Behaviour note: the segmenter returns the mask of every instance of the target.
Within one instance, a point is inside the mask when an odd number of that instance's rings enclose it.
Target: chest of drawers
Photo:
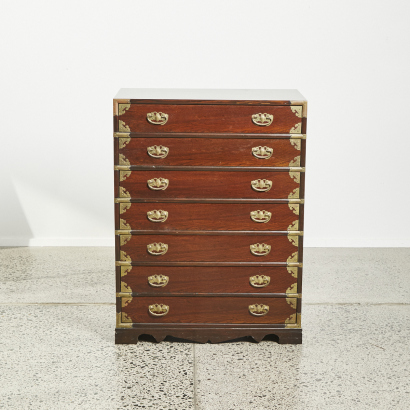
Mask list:
[[[158,342],[169,336],[201,342],[220,342],[248,336],[259,342],[267,335],[274,335],[279,343],[302,343],[301,308],[306,118],[306,100],[296,90],[219,90],[121,89],[114,100],[114,141],[117,317],[116,326],[116,343],[136,343],[140,335],[152,335]]]

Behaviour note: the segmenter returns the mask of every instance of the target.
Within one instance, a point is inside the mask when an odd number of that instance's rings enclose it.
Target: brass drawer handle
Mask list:
[[[270,253],[271,249],[271,246],[264,243],[258,243],[250,245],[250,250],[253,255],[258,256],[264,256]]]
[[[252,119],[253,123],[259,126],[270,126],[273,120],[273,115],[265,113],[259,113],[257,114],[252,115]]]
[[[148,307],[148,310],[151,315],[156,317],[165,316],[169,311],[169,306],[164,304],[153,304]]]
[[[263,210],[258,210],[250,212],[250,216],[253,221],[259,223],[266,223],[270,221],[272,214],[271,212]]]
[[[271,180],[263,179],[259,179],[251,182],[252,189],[256,191],[262,192],[266,192],[270,190],[272,186],[272,182]]]
[[[147,218],[152,222],[160,222],[158,223],[164,222],[167,220],[168,216],[168,212],[163,210],[153,210],[147,212]]]
[[[152,113],[147,113],[147,118],[148,122],[154,125],[164,125],[168,120],[168,114],[167,114],[160,112],[150,112]]]
[[[255,316],[262,316],[266,315],[269,311],[269,307],[268,305],[260,304],[256,304],[252,305],[248,305],[250,306],[248,308],[250,313]]]
[[[155,287],[164,287],[168,284],[169,280],[169,277],[165,275],[154,275],[148,277],[148,282],[150,286]]]
[[[267,159],[271,158],[273,153],[273,149],[269,147],[265,146],[258,146],[252,148],[252,155],[259,159]]]
[[[169,180],[164,178],[154,178],[147,181],[148,187],[152,190],[166,190],[169,184]]]
[[[161,145],[157,146],[158,145],[154,145],[147,148],[147,152],[150,157],[158,159],[163,158],[164,158],[168,155],[169,151],[169,148]]]
[[[269,276],[261,275],[257,275],[249,278],[250,285],[256,288],[262,288],[268,286],[270,283],[270,278]]]
[[[149,244],[147,245],[147,249],[148,253],[154,256],[158,256],[163,255],[168,251],[168,245],[160,242],[161,243],[155,243]]]

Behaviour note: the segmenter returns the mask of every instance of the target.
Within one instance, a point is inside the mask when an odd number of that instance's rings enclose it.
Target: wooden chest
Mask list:
[[[169,336],[201,342],[218,342],[249,336],[258,341],[268,335],[275,335],[279,343],[302,343],[301,312],[306,116],[306,101],[296,90],[216,90],[122,89],[114,99],[114,145],[117,309],[116,343],[137,343],[139,335],[148,334],[160,341]]]

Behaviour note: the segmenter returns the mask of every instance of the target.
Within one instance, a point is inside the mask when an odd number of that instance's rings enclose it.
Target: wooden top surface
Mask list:
[[[208,100],[259,101],[307,101],[298,90],[292,89],[166,89],[151,89],[121,88],[113,99],[140,100]]]

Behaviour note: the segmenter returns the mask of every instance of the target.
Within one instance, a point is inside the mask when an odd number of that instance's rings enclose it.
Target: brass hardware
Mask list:
[[[295,188],[288,196],[288,198],[299,198],[299,188]]]
[[[127,313],[123,312],[122,313],[122,323],[131,323],[131,326],[129,327],[132,327],[132,319],[129,317]]]
[[[259,179],[257,180],[251,181],[251,185],[253,190],[260,192],[266,192],[270,190],[272,186],[272,182],[271,180],[263,179]]]
[[[122,246],[124,245],[131,240],[132,236],[129,234],[125,235],[120,235],[120,245]]]
[[[287,267],[288,274],[289,273],[290,273],[292,277],[297,278],[298,276],[298,268],[296,267]]]
[[[152,304],[154,305],[150,305],[148,308],[149,313],[153,316],[159,317],[160,316],[165,316],[169,311],[169,306],[164,304]]]
[[[169,148],[161,145],[157,146],[158,145],[153,145],[155,146],[148,147],[147,150],[148,155],[153,158],[164,158],[168,155],[169,151]]]
[[[290,298],[286,298],[286,302],[292,307],[290,308],[296,309],[297,305],[297,298],[292,297]]]
[[[289,202],[288,205],[290,209],[294,214],[299,215],[299,204],[297,204]]]
[[[121,282],[121,292],[124,293],[132,293],[132,289],[131,288],[126,282],[122,281]],[[128,273],[132,270],[132,266],[122,266],[120,267],[121,273],[121,278],[128,275]]]
[[[119,196],[122,197],[130,198],[131,197],[128,191],[125,190],[125,188],[120,186],[119,189]]]
[[[156,256],[164,255],[168,250],[168,245],[160,242],[161,243],[156,243],[148,244],[147,246],[147,250],[149,254]]]
[[[292,294],[292,296],[294,296],[293,294],[297,294],[297,283],[293,283],[286,291],[286,294]]]
[[[119,154],[119,165],[126,166],[130,166],[130,162],[123,154]]]
[[[298,247],[298,242],[299,236],[293,234],[293,233],[292,231],[289,235],[288,233],[288,239],[292,244],[293,245],[297,247]]]
[[[128,320],[129,318],[126,314],[121,312],[117,312],[116,315],[116,328],[132,328],[132,323],[123,323],[122,318],[124,314],[127,322],[131,322],[132,321]]]
[[[296,156],[294,159],[289,162],[289,167],[300,167],[300,156]]]
[[[271,212],[263,210],[258,210],[250,212],[250,216],[253,221],[260,223],[266,223],[270,221],[272,215]]]
[[[292,224],[288,226],[287,230],[290,231],[298,231],[299,221],[300,220],[295,220]]]
[[[169,280],[169,277],[165,275],[154,275],[148,277],[148,282],[150,286],[155,287],[164,287],[168,284]]]
[[[120,218],[119,224],[120,226],[120,230],[131,230],[131,226],[126,222],[126,220]]]
[[[250,250],[253,255],[258,256],[264,256],[270,253],[271,249],[271,245],[268,245],[264,243],[260,244],[261,243],[258,243],[250,245]]]
[[[289,318],[285,320],[285,328],[300,328],[301,326],[301,314],[299,313],[293,313]]]
[[[265,113],[259,113],[257,114],[252,115],[252,122],[257,125],[260,126],[270,126],[273,120],[273,115]]]
[[[120,297],[124,295],[124,293],[129,296],[130,293],[132,293],[132,290],[125,282],[121,281],[121,293],[116,295]]]
[[[164,178],[154,178],[147,181],[148,187],[152,190],[164,190],[168,187],[169,183],[169,180]]]
[[[269,147],[265,146],[258,146],[252,148],[252,152],[253,156],[259,159],[270,159],[273,153],[273,149]]]
[[[127,133],[131,132],[129,126],[126,125],[124,121],[120,120],[119,121],[119,131],[122,132],[129,132]]]
[[[121,277],[123,277],[127,275],[132,269],[132,266],[128,265],[130,266],[121,266]]]
[[[129,260],[125,261],[117,261],[115,262],[115,266],[131,266],[132,261],[131,260],[130,258]],[[121,256],[120,257],[121,259]]]
[[[289,136],[289,138],[294,139],[306,139],[306,134],[293,134]]]
[[[295,123],[294,127],[291,128],[289,132],[290,134],[295,133],[301,133],[301,129],[302,123],[300,122],[296,124]]]
[[[120,181],[124,181],[125,179],[131,175],[131,171],[129,169],[130,165],[130,161],[122,154],[119,154],[119,165],[121,166],[116,166],[115,169],[120,169]]]
[[[269,307],[268,305],[260,304],[255,304],[253,305],[249,305],[248,309],[251,314],[255,316],[262,316],[266,315],[269,311]]]
[[[131,291],[129,292],[118,292],[116,293],[116,297],[124,298],[128,298],[130,297],[132,292]]]
[[[123,297],[121,301],[122,308],[123,307],[125,307],[131,303],[133,298],[128,296],[129,297]]]
[[[130,108],[131,104],[118,104],[118,116],[121,116],[122,115]]]
[[[293,147],[297,150],[300,151],[301,149],[301,139],[290,139],[290,142]]]
[[[124,251],[120,251],[120,260],[122,261],[131,262],[131,257]]]
[[[270,282],[270,278],[269,276],[261,275],[257,275],[249,278],[250,285],[256,288],[260,288],[268,286]]]
[[[121,170],[120,173],[120,180],[121,182],[125,180],[131,175],[131,171],[129,170],[125,171]]]
[[[297,116],[295,117],[302,118],[302,106],[292,106],[290,107],[292,112]]]
[[[156,125],[164,125],[168,120],[168,114],[167,114],[160,112],[150,112],[152,113],[147,113],[147,119],[149,123]]]
[[[119,149],[123,149],[131,140],[130,136],[125,138],[119,138]]]
[[[298,261],[298,253],[297,251],[293,253],[292,254],[292,255],[288,257],[287,262],[289,265],[293,263],[297,263]],[[300,266],[299,264],[298,266]]]
[[[121,214],[125,213],[129,208],[130,210],[130,208],[132,204],[130,203],[120,203],[120,209],[119,207],[120,211],[120,215]]]
[[[129,138],[130,136],[130,134],[126,132],[114,132],[114,138]]]
[[[299,184],[300,182],[300,172],[292,172],[292,169],[289,173],[289,175],[295,182]]]
[[[147,218],[152,222],[160,222],[158,223],[164,222],[166,221],[168,217],[168,211],[158,210],[147,211]]]

